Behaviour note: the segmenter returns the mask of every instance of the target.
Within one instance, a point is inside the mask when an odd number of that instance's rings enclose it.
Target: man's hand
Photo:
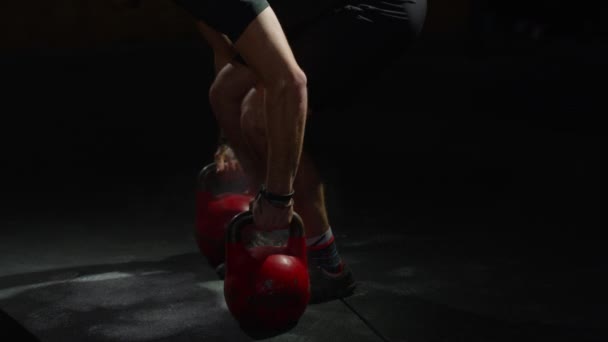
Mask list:
[[[225,144],[220,144],[218,148],[215,153],[214,158],[216,165],[216,172],[220,173],[225,172],[242,172],[242,169],[235,155],[233,150],[229,146]]]
[[[281,229],[286,229],[290,223],[293,217],[293,206],[284,207],[277,207],[273,205],[261,196],[258,196],[252,203],[251,208],[255,225],[260,230],[265,231],[269,231]]]

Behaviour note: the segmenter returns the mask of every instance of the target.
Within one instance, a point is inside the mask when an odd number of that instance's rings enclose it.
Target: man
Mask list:
[[[260,191],[251,208],[257,228],[272,230],[287,227],[295,210],[303,219],[306,231],[313,303],[339,298],[351,294],[355,286],[351,271],[341,259],[337,250],[325,207],[322,178],[312,158],[314,154],[304,149],[305,133],[307,142],[312,141],[322,118],[315,115],[325,105],[343,102],[346,96],[352,96],[355,89],[401,53],[420,31],[426,15],[426,0],[365,0],[346,2],[326,1],[293,1],[286,3],[277,2],[278,19],[273,8],[264,0],[224,0],[206,4],[209,0],[175,0],[198,18],[200,31],[214,51],[216,78],[210,89],[210,102],[222,130],[243,169]],[[224,158],[231,159],[224,146],[218,152],[221,172]],[[286,19],[279,23],[281,12]]]

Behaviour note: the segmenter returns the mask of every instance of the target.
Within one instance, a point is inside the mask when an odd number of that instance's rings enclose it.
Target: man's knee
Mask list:
[[[307,79],[306,75],[303,70],[299,68],[292,68],[292,70],[286,70],[281,72],[276,76],[272,78],[266,80],[264,85],[270,93],[281,94],[294,92],[295,93],[304,93],[307,89]]]
[[[216,117],[220,115],[224,116],[229,114],[238,116],[238,112],[242,101],[245,96],[256,83],[256,78],[255,74],[245,67],[241,66],[227,66],[219,72],[211,86],[208,94],[211,107]]]

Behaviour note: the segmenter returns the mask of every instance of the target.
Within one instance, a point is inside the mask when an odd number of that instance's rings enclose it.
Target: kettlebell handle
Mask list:
[[[226,238],[228,243],[234,243],[242,241],[242,230],[245,226],[249,225],[254,224],[253,214],[250,210],[239,213],[235,216],[228,225]],[[289,226],[289,231],[290,237],[300,238],[304,236],[304,225],[302,220],[300,216],[294,211],[293,218]]]
[[[199,173],[197,180],[197,191],[209,192],[215,195],[226,193],[245,193],[248,188],[245,178],[234,179],[230,180],[223,180],[216,170],[217,170],[217,164],[214,161],[203,168]]]
[[[199,190],[204,191],[209,191],[210,185],[209,187],[210,181],[210,177],[216,177],[216,164],[217,163],[213,162],[203,168],[199,173],[197,180],[197,184],[199,188]],[[212,179],[215,183],[218,179]]]

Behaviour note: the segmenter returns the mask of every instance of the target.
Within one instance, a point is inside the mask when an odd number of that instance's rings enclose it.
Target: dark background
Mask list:
[[[386,68],[375,82],[362,82],[363,95],[328,111],[333,118],[323,138],[333,148],[325,158],[335,167],[327,179],[336,222],[345,219],[350,211],[369,214],[370,218],[394,223],[404,219],[431,222],[425,229],[444,231],[517,232],[525,239],[578,238],[597,242],[597,228],[604,226],[605,162],[604,130],[607,41],[606,6],[599,1],[560,2],[535,0],[523,3],[457,0],[430,0],[426,29],[408,54]],[[2,159],[2,209],[4,218],[69,216],[91,213],[105,216],[127,208],[125,198],[166,193],[192,204],[194,180],[199,169],[213,158],[217,129],[206,96],[212,76],[210,52],[195,30],[192,18],[168,1],[30,1],[0,4],[0,40]],[[349,128],[340,125],[343,115],[357,118]]]

